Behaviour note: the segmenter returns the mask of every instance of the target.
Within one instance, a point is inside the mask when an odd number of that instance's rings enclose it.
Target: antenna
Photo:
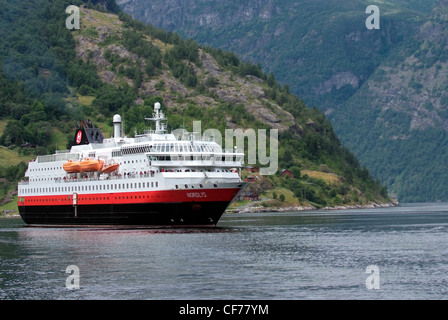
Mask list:
[[[167,127],[166,124],[161,122],[167,120],[164,114],[160,109],[162,105],[158,102],[157,101],[154,105],[154,110],[153,117],[151,118],[145,118],[145,120],[151,120],[155,122],[156,126],[155,132],[156,134],[160,134],[165,132]]]

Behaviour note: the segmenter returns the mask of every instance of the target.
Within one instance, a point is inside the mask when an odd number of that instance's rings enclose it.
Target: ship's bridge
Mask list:
[[[233,168],[242,166],[244,159],[244,153],[240,152],[236,152],[233,150],[223,150],[219,152],[187,151],[189,150],[175,152],[163,151],[163,147],[158,151],[151,152],[146,154],[149,162],[151,166],[174,167],[214,167]]]

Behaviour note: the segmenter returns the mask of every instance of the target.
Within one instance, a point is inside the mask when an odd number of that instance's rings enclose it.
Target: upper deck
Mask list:
[[[178,173],[183,173],[184,178],[193,172],[206,172],[212,175],[218,172],[234,172],[244,165],[244,154],[242,150],[235,149],[223,150],[220,145],[212,139],[204,139],[197,134],[189,133],[179,136],[172,133],[165,133],[166,127],[161,121],[166,119],[160,109],[160,105],[156,104],[154,108],[156,112],[148,120],[156,121],[156,130],[146,132],[131,138],[121,136],[121,116],[114,115],[114,137],[105,140],[99,132],[100,139],[89,140],[86,135],[98,136],[98,131],[90,121],[86,125],[90,131],[86,131],[80,126],[75,136],[74,144],[70,150],[57,151],[52,155],[38,156],[35,160],[30,162],[25,176],[30,180],[26,183],[57,181],[65,180],[70,181],[78,181],[82,178],[96,179],[105,174],[100,172],[76,173],[68,173],[64,170],[62,165],[69,160],[80,161],[87,158],[104,160],[105,163],[119,163],[119,169],[106,175],[110,178],[114,178],[142,173],[157,172],[168,172],[173,173],[173,177],[183,177]]]

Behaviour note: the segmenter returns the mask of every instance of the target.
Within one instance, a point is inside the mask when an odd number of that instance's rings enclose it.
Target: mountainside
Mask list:
[[[448,177],[445,154],[448,100],[445,96],[446,71],[446,1],[434,0],[347,1],[291,0],[253,0],[248,3],[235,1],[185,0],[118,0],[119,7],[136,18],[195,39],[200,43],[234,51],[243,58],[260,64],[265,72],[273,72],[279,82],[289,84],[291,92],[298,95],[309,105],[316,106],[328,116],[342,142],[355,152],[362,164],[367,166],[374,176],[380,179],[403,201],[425,201],[448,200],[448,193],[443,186]],[[368,30],[365,26],[367,6],[374,4],[380,8],[381,23],[380,30]]]
[[[354,0],[349,1],[289,0],[252,0],[248,2],[221,0],[117,0],[123,10],[135,18],[162,28],[175,31],[186,37],[192,37],[200,43],[233,51],[243,58],[262,65],[265,72],[273,72],[281,83],[290,85],[291,91],[303,99],[309,105],[318,107],[323,110],[331,109],[351,96],[374,71],[391,50],[404,39],[412,35],[424,21],[426,13],[415,11],[433,5],[436,1],[381,1],[379,5],[381,12],[381,30],[377,32],[365,28],[365,21],[368,16],[365,12],[367,6],[375,3],[375,1]]]
[[[448,141],[448,1],[442,1],[414,36],[394,50],[394,54],[385,59],[373,74],[339,112],[331,115],[335,128],[341,135],[343,141],[358,154],[361,160],[404,201],[435,201],[448,199],[446,184],[448,177],[448,154],[446,150]]]
[[[174,129],[184,126],[191,133],[193,120],[201,120],[202,130],[213,127],[223,133],[229,128],[277,129],[279,133],[279,167],[276,174],[264,176],[252,175],[254,181],[250,190],[261,194],[261,205],[270,208],[302,205],[318,207],[378,203],[388,203],[387,190],[371,177],[367,169],[361,166],[351,152],[341,146],[329,122],[317,108],[308,108],[300,99],[289,93],[289,87],[279,85],[271,75],[266,75],[257,64],[242,62],[233,53],[201,46],[191,40],[183,40],[179,35],[142,24],[116,9],[113,1],[88,1],[86,6],[82,1],[39,0],[30,5],[15,1],[0,1],[9,18],[2,20],[1,30],[18,30],[0,40],[1,82],[0,145],[6,156],[1,155],[0,174],[3,185],[0,196],[7,198],[13,195],[15,181],[23,175],[26,165],[19,162],[35,155],[69,147],[77,120],[89,118],[101,128],[106,137],[112,133],[111,120],[114,113],[122,114],[126,134],[131,135],[147,128],[143,117],[150,115],[154,101],[161,102],[169,120],[169,128]],[[70,31],[65,28],[66,15],[61,15],[69,4],[81,5],[81,29]],[[293,179],[284,177],[280,169],[289,169],[294,175]],[[23,24],[21,19],[37,22],[31,26]],[[31,39],[17,43],[12,39]],[[263,166],[259,158],[255,166]]]

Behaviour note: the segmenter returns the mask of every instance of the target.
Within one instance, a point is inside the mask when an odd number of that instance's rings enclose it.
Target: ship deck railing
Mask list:
[[[161,171],[131,172],[121,174],[117,175],[103,176],[95,176],[91,177],[87,176],[81,177],[59,177],[54,180],[57,183],[87,182],[90,181],[105,181],[118,180],[135,179],[139,179],[155,177],[156,174],[173,173],[183,174],[196,173],[204,173],[205,175],[210,174],[216,173],[235,172],[232,170],[224,169],[216,171],[202,170],[204,171],[196,170],[190,170],[180,171],[168,169],[162,169]],[[26,181],[22,182],[19,182],[19,184],[30,184]]]
[[[129,179],[154,177],[156,172],[152,172],[140,173],[134,172],[136,173],[127,173],[118,175],[108,176],[97,176],[91,177],[87,176],[81,177],[61,177],[55,178],[55,182],[65,183],[72,182],[95,181],[118,180]]]
[[[47,155],[37,156],[36,161],[39,163],[43,163],[60,161],[75,160],[79,160],[79,154],[63,153],[59,153],[61,154]]]

